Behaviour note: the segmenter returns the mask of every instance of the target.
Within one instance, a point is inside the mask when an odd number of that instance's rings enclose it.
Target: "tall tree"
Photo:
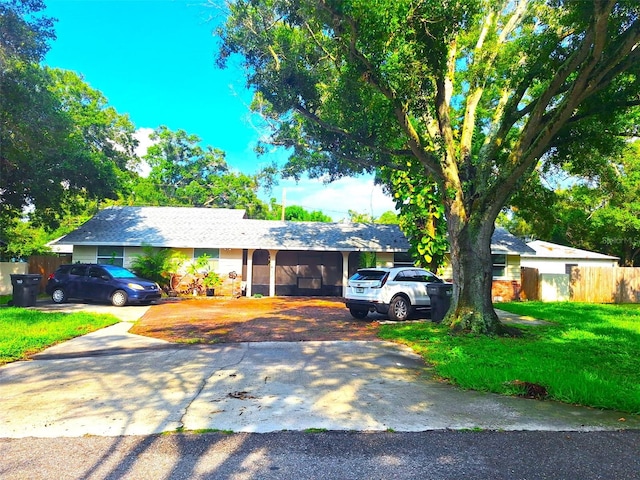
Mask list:
[[[47,41],[53,38],[52,20],[36,15],[44,6],[43,1],[0,1],[0,220],[0,236],[7,236],[2,230],[10,225],[12,219],[23,216],[27,209],[32,212],[29,216],[38,225],[57,227],[64,212],[73,211],[79,197],[90,199],[116,198],[126,179],[124,171],[134,156],[133,126],[126,117],[117,114],[100,92],[92,89],[75,73],[41,67],[38,63],[47,49]]]
[[[54,38],[52,19],[39,15],[45,4],[41,1],[1,0],[0,5],[0,220],[2,225],[7,225],[11,218],[19,215],[24,204],[24,189],[29,187],[20,184],[20,175],[15,175],[24,160],[24,151],[39,143],[44,139],[35,128],[57,122],[56,118],[52,123],[50,101],[46,88],[40,88],[42,83],[41,72],[32,65],[41,60],[48,48],[47,40]]]
[[[492,268],[490,246],[496,218],[513,193],[540,163],[562,163],[571,157],[576,171],[600,167],[586,158],[572,156],[575,152],[597,151],[619,145],[612,128],[625,124],[619,119],[638,104],[640,57],[640,4],[633,0],[295,0],[237,0],[229,4],[229,18],[219,32],[222,42],[219,58],[221,65],[233,54],[242,55],[249,87],[257,91],[253,105],[275,125],[270,142],[290,148],[291,154],[285,170],[335,178],[381,167],[403,170],[408,162],[417,162],[436,183],[446,214],[455,286],[452,307],[447,319],[453,329],[487,333],[499,332],[502,328],[491,302]]]
[[[0,73],[7,71],[17,59],[26,62],[39,62],[44,56],[49,48],[48,42],[55,38],[53,27],[55,19],[40,14],[46,7],[43,0],[0,0]]]
[[[199,145],[201,140],[197,135],[189,134],[183,130],[173,131],[162,125],[150,137],[154,143],[148,149],[147,154],[142,158],[152,167],[147,178],[139,178],[133,190],[133,203],[147,205],[183,205],[225,208],[245,208],[249,217],[258,218],[267,207],[256,195],[259,186],[257,177],[234,172],[229,168],[223,152],[210,146],[204,148]]]

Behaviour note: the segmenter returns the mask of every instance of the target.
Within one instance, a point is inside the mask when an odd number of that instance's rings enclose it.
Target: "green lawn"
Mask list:
[[[510,383],[517,380],[543,386],[548,392],[550,398],[569,403],[640,414],[640,305],[603,305],[572,303],[519,302],[498,304],[496,308],[549,321],[550,325],[517,327],[523,332],[522,338],[502,338],[467,335],[451,335],[446,326],[426,322],[380,326],[380,337],[401,342],[410,346],[432,364],[437,375],[463,388],[507,394],[521,393],[523,389]]]
[[[31,354],[38,352],[49,346],[90,332],[118,322],[117,318],[111,315],[88,313],[47,313],[22,308],[2,307],[0,311],[0,365],[26,358]]]

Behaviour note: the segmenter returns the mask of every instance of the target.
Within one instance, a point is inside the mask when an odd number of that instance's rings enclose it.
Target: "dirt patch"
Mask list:
[[[342,301],[334,298],[316,298],[296,297],[230,298],[214,297],[162,301],[159,305],[152,306],[129,332],[175,342],[200,344],[272,341],[319,341],[342,340],[377,340],[378,322],[369,320],[357,320],[352,318]]]

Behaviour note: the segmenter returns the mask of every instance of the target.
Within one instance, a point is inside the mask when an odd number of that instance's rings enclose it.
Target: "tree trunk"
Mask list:
[[[456,229],[456,221],[450,227],[451,260],[453,271],[454,294],[451,308],[445,321],[454,331],[461,331],[482,334],[503,334],[503,327],[493,307],[491,294],[493,274],[493,264],[491,254],[491,240],[494,229],[494,222],[469,222]]]

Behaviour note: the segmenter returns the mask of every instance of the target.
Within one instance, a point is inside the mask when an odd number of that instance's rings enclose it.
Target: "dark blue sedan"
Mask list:
[[[101,264],[69,264],[60,266],[54,273],[49,276],[46,291],[55,303],[63,303],[72,298],[90,301],[109,302],[115,306],[123,306],[129,303],[136,303],[147,304],[161,298],[161,289],[156,282],[137,277],[134,273],[120,266]]]

